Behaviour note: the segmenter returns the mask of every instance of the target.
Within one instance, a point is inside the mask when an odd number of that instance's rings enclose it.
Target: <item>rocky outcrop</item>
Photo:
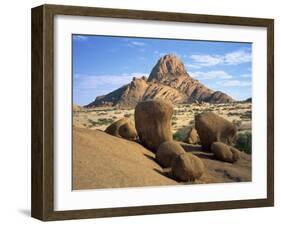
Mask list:
[[[174,158],[181,154],[184,154],[185,152],[184,150],[178,142],[172,141],[165,141],[167,142],[163,142],[159,147],[156,154],[156,160],[163,168],[171,167],[171,164]]]
[[[149,76],[148,81],[151,82],[155,82],[162,83],[164,84],[168,82],[169,83],[174,80],[174,84],[176,87],[176,80],[181,77],[188,76],[183,63],[182,64],[181,60],[174,55],[169,54],[160,58],[156,64],[153,68]]]
[[[209,96],[210,97],[205,98],[204,102],[215,103],[224,103],[233,102],[233,100],[229,98],[229,96],[222,92],[218,91],[214,92]]]
[[[129,141],[113,136],[101,131],[82,128],[78,128],[74,126],[73,131],[73,189],[115,188],[153,186],[186,184],[178,179],[176,181],[170,174],[171,172],[167,169],[163,169],[155,160],[155,154],[151,152],[138,143]],[[183,145],[188,145],[187,151],[200,158],[204,165],[204,174],[192,183],[219,183],[247,181],[251,181],[251,155],[241,152],[238,161],[234,164],[220,161],[215,158],[213,153],[200,151],[194,144],[193,146],[183,143]]]
[[[248,98],[245,100],[243,101],[247,103],[252,103],[252,98],[250,98],[252,97]]]
[[[92,102],[85,107],[112,106],[134,108],[139,101],[160,99],[170,101],[175,104],[180,103],[206,102],[215,103],[220,103],[233,102],[233,99],[229,96],[219,91],[213,91],[202,84],[197,80],[192,78],[187,72],[181,60],[174,55],[169,54],[160,58],[152,70],[148,78],[144,77],[138,78],[134,77],[130,83],[106,95],[96,97],[95,101]]]
[[[200,178],[204,172],[204,165],[200,158],[190,153],[185,153],[181,155],[180,155],[175,158],[174,159],[172,163],[172,167],[171,171],[174,178],[180,181],[187,181],[185,182],[193,181]]]
[[[105,132],[111,135],[133,141],[137,139],[137,133],[134,125],[129,118],[123,118],[115,122],[106,128]]]
[[[195,127],[200,138],[200,141],[202,145],[203,150],[208,151],[210,151],[211,146],[213,142],[220,142],[224,143],[228,145],[231,145],[235,139],[236,138],[237,130],[236,126],[232,123],[214,113],[210,112],[205,112],[195,116]]]
[[[187,137],[186,136],[185,142],[189,144],[198,144],[200,143],[200,139],[198,134],[195,128],[191,128],[188,132]]]
[[[220,142],[214,142],[211,146],[211,150],[214,154],[215,156],[218,160],[232,163],[237,161],[240,157],[240,151],[237,149],[233,147],[232,147]]]
[[[139,102],[135,109],[135,124],[138,135],[140,140],[143,145],[152,151],[156,152],[161,143],[168,141],[172,141],[171,120],[173,112],[173,108],[171,104],[160,100],[156,100],[152,101]]]

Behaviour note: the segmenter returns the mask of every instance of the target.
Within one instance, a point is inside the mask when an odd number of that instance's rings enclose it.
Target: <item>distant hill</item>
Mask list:
[[[140,101],[154,99],[162,99],[171,102],[175,104],[182,103],[205,102],[214,103],[225,103],[234,101],[231,97],[224,93],[219,91],[213,91],[202,84],[197,80],[192,78],[187,72],[181,60],[174,55],[169,54],[160,58],[157,63],[153,68],[148,78],[144,77],[138,78],[134,77],[130,83],[123,86],[116,90],[112,91],[112,92],[102,96],[98,96],[94,101],[84,107],[112,106],[123,107],[134,107]]]
[[[72,105],[73,111],[80,111],[84,108],[82,106],[75,104]]]
[[[248,98],[245,100],[244,101],[244,102],[248,102],[251,103],[252,102],[252,98],[250,98],[252,97]]]

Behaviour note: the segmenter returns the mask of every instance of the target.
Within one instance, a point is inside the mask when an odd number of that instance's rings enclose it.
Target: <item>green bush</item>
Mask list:
[[[88,119],[88,122],[91,124],[90,127],[97,126],[105,125],[113,123],[114,121],[113,119],[103,118],[99,119],[97,120],[99,121],[93,121],[92,119]]]
[[[234,146],[241,151],[246,152],[244,153],[251,154],[252,152],[252,136],[251,132],[244,132],[246,133],[242,133],[238,134],[235,145]]]
[[[128,117],[128,118],[132,116],[132,114],[128,113],[123,115],[125,116],[123,117]]]
[[[184,141],[186,137],[186,133],[184,131],[180,130],[176,132],[173,134],[173,139],[179,141]]]

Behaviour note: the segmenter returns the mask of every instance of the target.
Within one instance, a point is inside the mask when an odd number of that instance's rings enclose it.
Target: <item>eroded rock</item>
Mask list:
[[[172,176],[176,179],[180,181],[185,181],[185,182],[189,181],[193,181],[196,179],[200,178],[204,172],[205,168],[203,163],[201,159],[194,155],[190,153],[185,153],[180,155],[175,158],[174,159],[172,163]]]
[[[128,118],[123,118],[115,122],[106,128],[105,132],[111,135],[129,140],[136,140],[137,138],[137,132],[134,125],[130,119]]]
[[[189,131],[185,140],[186,143],[191,144],[198,144],[200,143],[200,139],[198,134],[195,128],[191,128]]]
[[[171,104],[167,102],[159,100],[151,100],[149,101],[144,101],[138,103],[135,109],[135,123],[137,132],[140,140],[142,144],[152,151],[156,152],[161,143],[168,141],[172,141],[171,120],[173,112],[173,108]]]
[[[221,142],[226,144],[231,145],[235,139],[236,138],[237,130],[236,126],[230,122],[214,113],[210,112],[205,112],[195,116],[195,127],[200,138],[200,141],[204,150],[206,151],[210,151],[211,146],[213,142]]]
[[[232,163],[236,161],[240,158],[240,151],[237,149],[229,146],[223,143],[219,142],[214,142],[211,146],[211,150],[214,154],[215,156],[218,160]]]
[[[183,148],[182,148],[180,144],[174,141],[165,141],[167,142],[163,142],[159,147],[156,154],[156,159],[159,164],[163,167],[166,168],[166,167],[170,167],[172,162],[174,158],[181,154],[184,154],[185,152]]]

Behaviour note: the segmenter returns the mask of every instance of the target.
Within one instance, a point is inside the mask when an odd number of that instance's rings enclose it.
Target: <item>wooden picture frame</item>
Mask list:
[[[274,23],[273,19],[269,19],[238,17],[175,13],[129,10],[119,9],[99,8],[53,5],[43,5],[32,9],[32,123],[32,190],[31,213],[32,217],[45,221],[58,220],[90,218],[108,217],[151,214],[173,213],[178,212],[199,211],[242,208],[274,206]],[[267,29],[267,198],[263,199],[254,199],[244,200],[178,204],[113,208],[89,209],[81,209],[65,211],[54,211],[54,143],[53,139],[54,127],[54,77],[54,15],[86,16],[148,20],[199,23],[223,25],[233,25],[263,27]]]

